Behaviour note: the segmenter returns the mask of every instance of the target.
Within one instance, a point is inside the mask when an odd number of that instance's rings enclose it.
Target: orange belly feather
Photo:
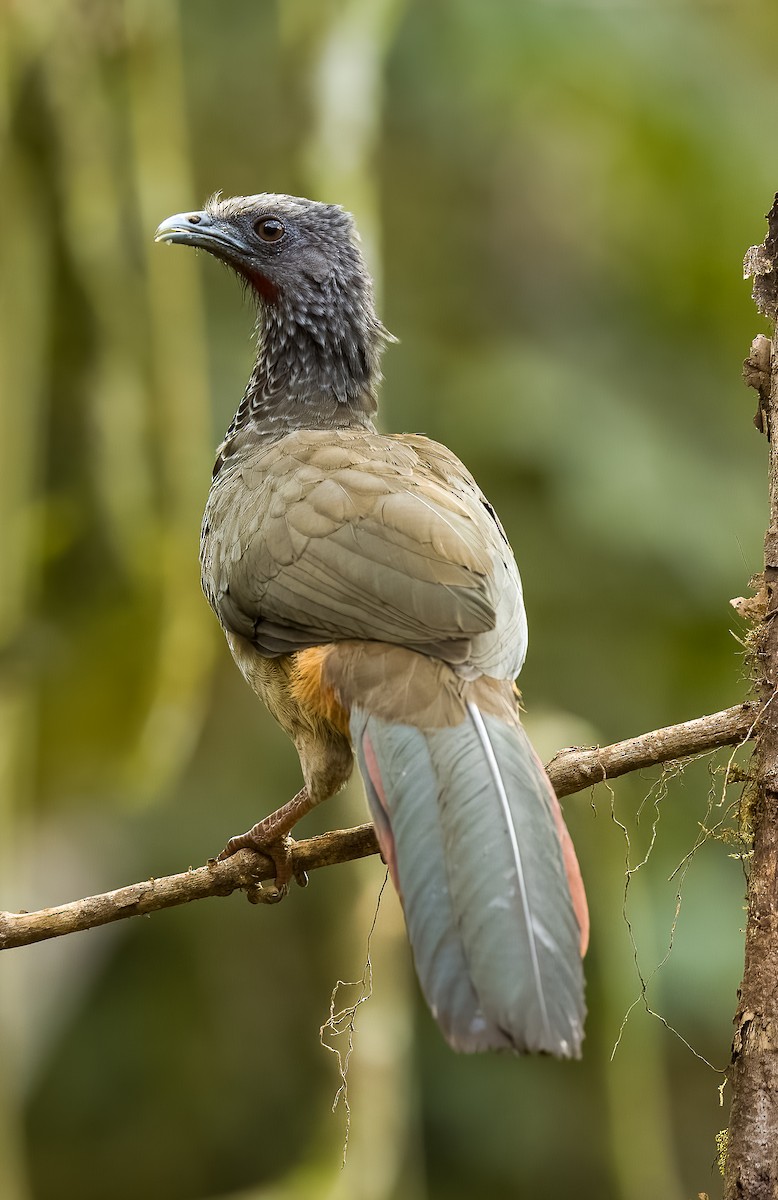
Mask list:
[[[320,717],[328,721],[345,736],[349,737],[349,714],[340,702],[332,686],[325,682],[323,678],[325,666],[330,655],[337,651],[337,645],[329,644],[300,651],[295,654],[291,686],[292,694],[303,709],[313,712]]]

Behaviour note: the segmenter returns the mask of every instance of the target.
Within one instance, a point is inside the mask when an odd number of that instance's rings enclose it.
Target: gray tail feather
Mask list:
[[[548,1052],[561,1057],[579,1057],[585,1016],[579,927],[575,916],[548,790],[550,785],[523,730],[469,705],[464,722],[452,728],[422,730],[371,715],[354,706],[351,712],[351,733],[379,838],[402,899],[416,969],[425,997],[449,1044],[462,1052],[510,1048],[520,1052]]]

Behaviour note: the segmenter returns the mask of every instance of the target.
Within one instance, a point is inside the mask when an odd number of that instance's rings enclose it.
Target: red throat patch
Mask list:
[[[257,271],[253,271],[241,266],[236,268],[241,275],[263,300],[274,305],[277,302],[279,293],[277,286]]]

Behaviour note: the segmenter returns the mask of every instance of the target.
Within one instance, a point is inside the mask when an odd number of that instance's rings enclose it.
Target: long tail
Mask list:
[[[447,1040],[455,1049],[468,1052],[499,1048],[580,1057],[585,1012],[582,958],[588,934],[586,903],[577,860],[551,785],[516,715],[507,721],[477,686],[455,682],[461,700],[460,719],[440,727],[420,727],[391,718],[387,687],[370,710],[360,702],[350,704],[351,733],[381,846],[402,900],[417,971],[425,997]]]

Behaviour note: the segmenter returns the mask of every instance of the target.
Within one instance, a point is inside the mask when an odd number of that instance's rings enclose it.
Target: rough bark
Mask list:
[[[223,862],[209,861],[206,865],[172,876],[139,882],[104,894],[33,912],[0,912],[0,950],[14,948],[209,897],[228,895],[241,888],[253,902],[262,899],[259,884],[274,877],[275,867],[270,859],[253,851],[242,850]],[[570,748],[560,751],[546,768],[560,798],[600,782],[648,767],[750,740],[758,723],[759,705],[744,704],[684,723],[660,729],[602,748]],[[297,873],[378,853],[378,847],[372,825],[363,825],[350,830],[336,831],[293,844],[293,869]]]
[[[744,793],[744,819],[753,832],[753,853],[750,863],[744,973],[740,988],[730,1071],[732,1098],[725,1167],[725,1200],[774,1200],[778,1195],[778,704],[774,703],[778,678],[778,514],[778,371],[769,369],[778,351],[778,337],[774,332],[771,354],[767,355],[766,338],[756,339],[745,370],[746,381],[759,391],[760,402],[755,422],[769,440],[769,523],[765,538],[764,580],[755,633],[754,660],[757,676],[757,693],[763,705],[751,771],[752,784]],[[754,276],[754,299],[760,311],[775,323],[778,310],[778,195],[768,217],[768,234],[763,246],[750,248],[745,261],[745,276]]]

